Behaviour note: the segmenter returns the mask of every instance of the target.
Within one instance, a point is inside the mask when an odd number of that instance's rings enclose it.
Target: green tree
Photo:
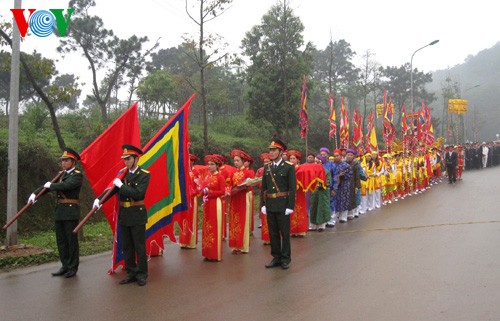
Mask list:
[[[160,117],[160,109],[163,109],[162,117],[165,118],[171,115],[175,112],[174,108],[176,100],[175,84],[172,77],[168,71],[159,70],[150,74],[144,79],[139,84],[137,92],[139,98],[145,102],[144,110],[146,115],[149,116],[155,115],[156,117]]]
[[[410,64],[407,63],[399,67],[390,67],[380,68],[382,81],[380,90],[387,89],[388,96],[392,97],[392,101],[395,113],[394,124],[397,127],[401,125],[401,109],[403,105],[407,105],[407,111],[410,112],[411,104],[410,99],[411,95],[410,90],[411,89],[410,82]],[[423,100],[427,106],[436,100],[434,93],[430,93],[425,89],[425,85],[432,82],[432,74],[419,71],[416,68],[413,72],[413,87],[414,107],[415,111],[420,109]]]
[[[139,37],[133,35],[127,39],[120,39],[114,35],[113,31],[105,28],[102,19],[97,16],[93,16],[89,14],[90,8],[96,5],[94,0],[71,0],[68,6],[76,9],[72,17],[71,23],[68,28],[69,36],[60,39],[60,45],[57,50],[63,54],[66,54],[71,52],[82,51],[89,64],[92,75],[92,93],[101,110],[103,123],[108,123],[108,104],[110,100],[112,92],[121,76],[125,74],[142,59],[143,53],[141,52],[142,46],[148,39],[147,37]],[[100,86],[98,79],[98,71],[104,70],[105,74]]]
[[[247,76],[248,88],[246,97],[249,104],[249,115],[251,120],[257,123],[262,121],[270,123],[276,132],[284,134],[288,141],[290,137],[289,129],[297,123],[300,105],[301,87],[304,75],[308,74],[311,69],[312,55],[312,46],[309,42],[303,49],[304,43],[302,33],[304,29],[303,24],[288,5],[288,1],[284,0],[272,7],[263,17],[260,25],[254,26],[245,36],[242,42],[243,54],[250,58],[251,64],[247,70]]]
[[[51,77],[57,73],[53,61],[48,59],[44,59],[35,53],[32,55],[27,55],[21,52],[20,59],[24,74],[38,96],[45,104],[49,110],[50,115],[53,127],[59,146],[61,149],[65,148],[65,143],[61,133],[56,114],[57,103],[62,102],[62,97],[57,95],[52,98],[46,88]],[[12,40],[4,30],[0,29],[0,37],[12,47]],[[45,78],[38,79],[40,75],[44,74],[49,75]],[[74,88],[75,92],[78,89]],[[39,99],[33,99],[37,101]]]
[[[188,49],[187,54],[198,66],[200,78],[199,86],[192,85],[193,89],[197,90],[200,94],[202,101],[204,136],[204,151],[207,155],[209,150],[208,133],[208,122],[207,99],[205,76],[206,69],[216,64],[227,57],[227,53],[219,54],[224,48],[214,46],[220,46],[219,42],[220,38],[214,35],[206,34],[205,25],[225,12],[225,7],[233,1],[231,0],[195,0],[199,5],[189,8],[188,4],[189,0],[185,0],[186,7],[186,12],[189,17],[199,28],[199,38],[198,42],[192,41],[186,41]],[[209,54],[206,50],[212,47],[216,48]],[[200,15],[191,14],[190,9]]]

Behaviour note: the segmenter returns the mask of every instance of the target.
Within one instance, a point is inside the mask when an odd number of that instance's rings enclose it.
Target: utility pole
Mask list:
[[[18,176],[18,140],[19,124],[18,120],[19,90],[20,58],[20,35],[18,27],[14,19],[13,20],[12,46],[11,65],[10,94],[10,104],[8,138],[8,171],[7,194],[7,222],[17,213]],[[17,222],[15,222],[7,229],[6,238],[6,245],[9,246],[18,244]],[[22,0],[14,0],[14,8],[21,8],[22,4]]]

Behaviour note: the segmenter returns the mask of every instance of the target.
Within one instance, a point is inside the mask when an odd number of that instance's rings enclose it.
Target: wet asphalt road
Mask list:
[[[258,238],[260,230],[255,231],[256,237],[251,240],[250,254],[231,255],[225,243],[223,263],[202,262],[201,249],[181,251],[176,244],[167,244],[164,256],[152,258],[149,263],[148,286],[140,287],[135,284],[118,285],[126,273],[119,271],[113,275],[105,274],[111,262],[110,252],[82,258],[78,275],[71,279],[49,276],[60,267],[57,262],[0,274],[0,320],[307,320],[468,320],[500,320],[500,167],[464,173],[464,180],[450,186],[445,181],[421,194],[413,196],[321,233],[311,232],[304,239],[292,239],[292,262],[289,270],[265,269],[264,265],[270,260],[269,249]]]

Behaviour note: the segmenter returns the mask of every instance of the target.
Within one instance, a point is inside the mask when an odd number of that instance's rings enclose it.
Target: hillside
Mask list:
[[[469,56],[464,63],[451,67],[446,70],[440,70],[433,72],[433,83],[428,86],[428,90],[436,93],[439,100],[433,103],[435,116],[442,117],[444,103],[443,98],[442,89],[446,84],[446,79],[450,78],[452,83],[458,83],[461,94],[460,98],[469,100],[469,111],[466,116],[465,120],[467,129],[467,139],[474,142],[474,134],[472,130],[474,123],[478,129],[476,137],[476,141],[488,141],[496,139],[496,134],[500,134],[500,103],[497,95],[500,88],[500,41],[496,45],[491,48],[483,50],[474,56]]]

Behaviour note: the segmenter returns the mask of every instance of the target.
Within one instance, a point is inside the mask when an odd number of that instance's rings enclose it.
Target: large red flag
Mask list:
[[[140,131],[137,108],[137,103],[135,103],[129,108],[114,122],[93,142],[81,153],[81,162],[89,182],[93,190],[95,195],[100,195],[112,182],[117,177],[117,173],[125,166],[121,158],[123,153],[122,144],[131,144],[135,146],[140,146]],[[114,234],[116,226],[116,209],[114,206],[116,202],[111,201],[104,204],[102,208]]]

